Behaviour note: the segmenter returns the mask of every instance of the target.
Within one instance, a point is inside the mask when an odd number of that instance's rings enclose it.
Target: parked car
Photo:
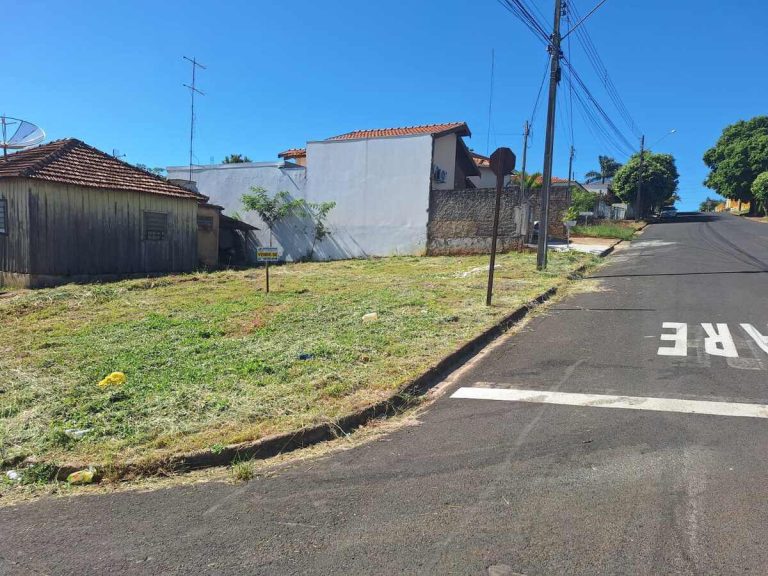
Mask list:
[[[659,217],[663,220],[676,218],[678,212],[676,208],[672,207],[666,207],[661,210]]]

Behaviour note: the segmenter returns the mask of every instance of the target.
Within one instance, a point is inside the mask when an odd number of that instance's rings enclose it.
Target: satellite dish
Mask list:
[[[0,148],[2,148],[5,157],[8,150],[20,150],[37,144],[43,141],[46,135],[44,130],[29,122],[19,119],[4,116],[0,116],[0,126],[2,130],[0,137]]]

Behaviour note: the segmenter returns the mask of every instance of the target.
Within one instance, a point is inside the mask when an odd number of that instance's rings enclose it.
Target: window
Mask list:
[[[7,212],[7,200],[3,198],[0,198],[0,235],[4,235],[8,233],[8,226],[7,219],[8,221]]]
[[[156,241],[165,240],[167,237],[168,221],[168,217],[167,213],[144,211],[144,239],[147,240]]]
[[[213,216],[198,216],[197,219],[198,229],[204,231],[213,231]]]

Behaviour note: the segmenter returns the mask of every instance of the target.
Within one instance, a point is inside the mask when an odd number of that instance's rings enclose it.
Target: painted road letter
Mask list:
[[[675,343],[670,347],[659,347],[658,351],[658,355],[667,356],[687,356],[687,324],[683,323],[667,322],[663,322],[663,329],[674,330],[674,334],[661,334],[660,339],[663,341],[671,341]]]
[[[755,328],[750,324],[741,324],[742,329],[751,337],[764,352],[768,353],[768,336],[763,335]]]
[[[718,323],[716,328],[710,323],[701,323],[702,327],[706,333],[705,342],[705,352],[714,356],[721,356],[729,358],[738,358],[738,353],[729,329],[727,324],[723,323]]]

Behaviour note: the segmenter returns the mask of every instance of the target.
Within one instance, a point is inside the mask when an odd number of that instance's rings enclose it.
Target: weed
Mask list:
[[[251,460],[234,461],[231,470],[232,477],[235,481],[246,482],[253,479],[255,475],[255,463]]]

